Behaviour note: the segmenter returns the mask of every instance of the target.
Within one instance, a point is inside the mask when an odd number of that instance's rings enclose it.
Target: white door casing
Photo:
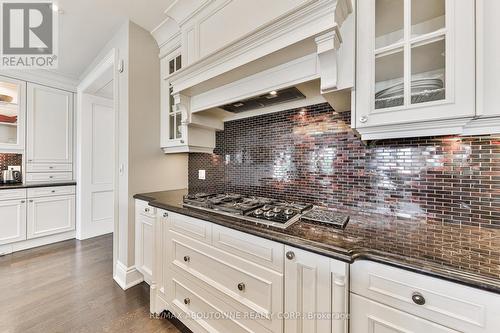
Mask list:
[[[85,239],[113,232],[115,215],[114,211],[115,191],[114,193],[115,181],[115,112],[113,106],[113,101],[102,97],[85,94],[82,97],[81,122],[82,135],[81,140],[81,190],[82,199],[81,220],[78,239]]]

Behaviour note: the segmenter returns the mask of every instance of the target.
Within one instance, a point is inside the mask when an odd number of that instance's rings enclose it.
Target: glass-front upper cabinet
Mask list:
[[[386,126],[390,124],[431,121],[474,116],[475,65],[474,52],[474,0],[358,0],[357,39],[356,110],[356,127]]]
[[[0,76],[0,151],[16,151],[24,149],[25,123],[25,105],[26,83],[22,81],[17,80],[6,77]]]
[[[167,67],[163,69],[165,77],[162,88],[166,92],[163,105],[162,106],[165,116],[162,121],[166,123],[164,125],[165,131],[162,146],[168,146],[181,144],[183,143],[182,116],[181,112],[177,110],[174,104],[173,88],[170,84],[168,77],[182,68],[182,57],[179,53],[166,58],[164,65]]]

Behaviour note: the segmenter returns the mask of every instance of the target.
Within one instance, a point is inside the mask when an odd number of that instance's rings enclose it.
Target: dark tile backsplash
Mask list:
[[[277,197],[281,199],[309,201],[319,205],[334,207],[355,207],[364,211],[407,217],[425,217],[440,221],[500,228],[500,135],[464,137],[429,137],[379,141],[365,145],[350,127],[350,113],[337,113],[326,103],[303,108],[226,122],[224,131],[217,133],[217,147],[214,154],[189,154],[189,192],[236,192],[245,194]],[[207,180],[198,180],[198,168],[207,170]]]
[[[8,166],[22,166],[22,154],[4,153],[0,153],[0,171],[7,170]]]

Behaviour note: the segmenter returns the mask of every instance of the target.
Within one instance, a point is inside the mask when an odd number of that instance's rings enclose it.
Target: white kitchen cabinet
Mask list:
[[[28,164],[69,164],[73,163],[73,93],[32,83],[28,83],[27,90],[27,143],[26,152]],[[38,169],[28,165],[28,169]]]
[[[347,321],[348,303],[347,299],[348,291],[348,264],[306,251],[286,246],[285,275],[285,313],[297,313],[302,315],[285,320],[285,333],[319,333],[324,332],[347,333]],[[321,315],[333,315],[334,319]]]
[[[500,84],[500,43],[500,21],[498,18],[500,15],[500,2],[488,0],[476,0],[476,45],[477,79],[477,118],[468,123],[464,131],[464,135],[480,135],[496,133],[500,133],[500,94],[498,94],[498,88]]]
[[[153,254],[153,232],[156,215],[156,208],[150,207],[147,202],[140,200],[136,200],[135,205],[135,219],[136,225],[135,232],[136,230],[135,239],[135,263],[136,267],[143,275],[145,281],[150,285],[152,280]]]
[[[27,238],[31,239],[55,234],[73,230],[75,229],[75,195],[55,195],[57,196],[45,197],[28,197],[27,222]]]
[[[26,82],[6,77],[0,76],[0,151],[21,151],[24,149],[25,129],[25,115],[26,105],[25,101],[26,95]]]
[[[189,101],[183,96],[178,94],[174,95],[169,76],[182,68],[182,57],[179,50],[178,50],[161,59],[161,148],[166,153],[174,153],[197,152],[212,153],[215,146],[215,139],[214,130],[190,125],[188,123],[189,113],[189,107],[185,105]]]
[[[500,295],[454,283],[448,281],[369,261],[358,261],[351,265],[350,277],[351,303],[351,333],[367,332],[366,327],[375,327],[370,332],[445,332],[494,333],[500,326],[500,317],[497,312],[500,307]],[[355,295],[371,300],[365,302]],[[384,321],[387,326],[386,331],[382,330]]]
[[[357,41],[355,101],[352,124],[364,139],[377,139],[437,135],[454,134],[461,133],[465,125],[475,114],[475,0],[364,0],[357,2]]]
[[[351,295],[351,306],[352,312],[350,322],[351,322],[350,333],[419,333],[423,332],[428,333],[457,333],[459,332],[406,313],[397,310],[354,294]]]
[[[26,199],[4,200],[0,201],[0,245],[26,240]]]

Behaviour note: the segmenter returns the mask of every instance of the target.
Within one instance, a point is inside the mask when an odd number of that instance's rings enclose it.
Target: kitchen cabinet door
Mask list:
[[[352,293],[351,298],[351,308],[350,333],[419,333],[423,332],[428,333],[457,333],[459,332],[417,317],[370,300]]]
[[[26,151],[28,164],[47,163],[64,163],[69,164],[73,162],[73,93],[32,83],[28,83],[27,94],[27,146]]]
[[[475,114],[475,0],[363,0],[358,2],[358,12],[355,106],[353,124],[361,134],[363,139],[377,139],[433,135],[456,134],[461,133],[463,127]]]
[[[26,82],[17,80],[11,78],[0,76],[0,150],[7,151],[21,151],[24,149],[25,129],[26,90]]]
[[[2,245],[19,241],[26,240],[26,203],[24,199],[20,200],[12,200],[0,201],[0,245]]]
[[[28,207],[27,230],[27,238],[31,239],[69,231],[74,230],[75,228],[75,195],[70,195],[66,196],[60,196],[33,198],[29,198]]]
[[[285,315],[300,314],[291,318],[285,318],[285,332],[290,333],[331,333],[331,318],[321,318],[321,314],[331,314],[331,290],[330,267],[330,259],[316,254],[287,246],[285,248]]]
[[[156,209],[149,206],[147,202],[139,200],[136,200],[135,209],[136,236],[135,247],[135,261],[137,269],[142,273],[145,281],[149,284],[151,284],[153,267],[153,230],[156,217]]]

